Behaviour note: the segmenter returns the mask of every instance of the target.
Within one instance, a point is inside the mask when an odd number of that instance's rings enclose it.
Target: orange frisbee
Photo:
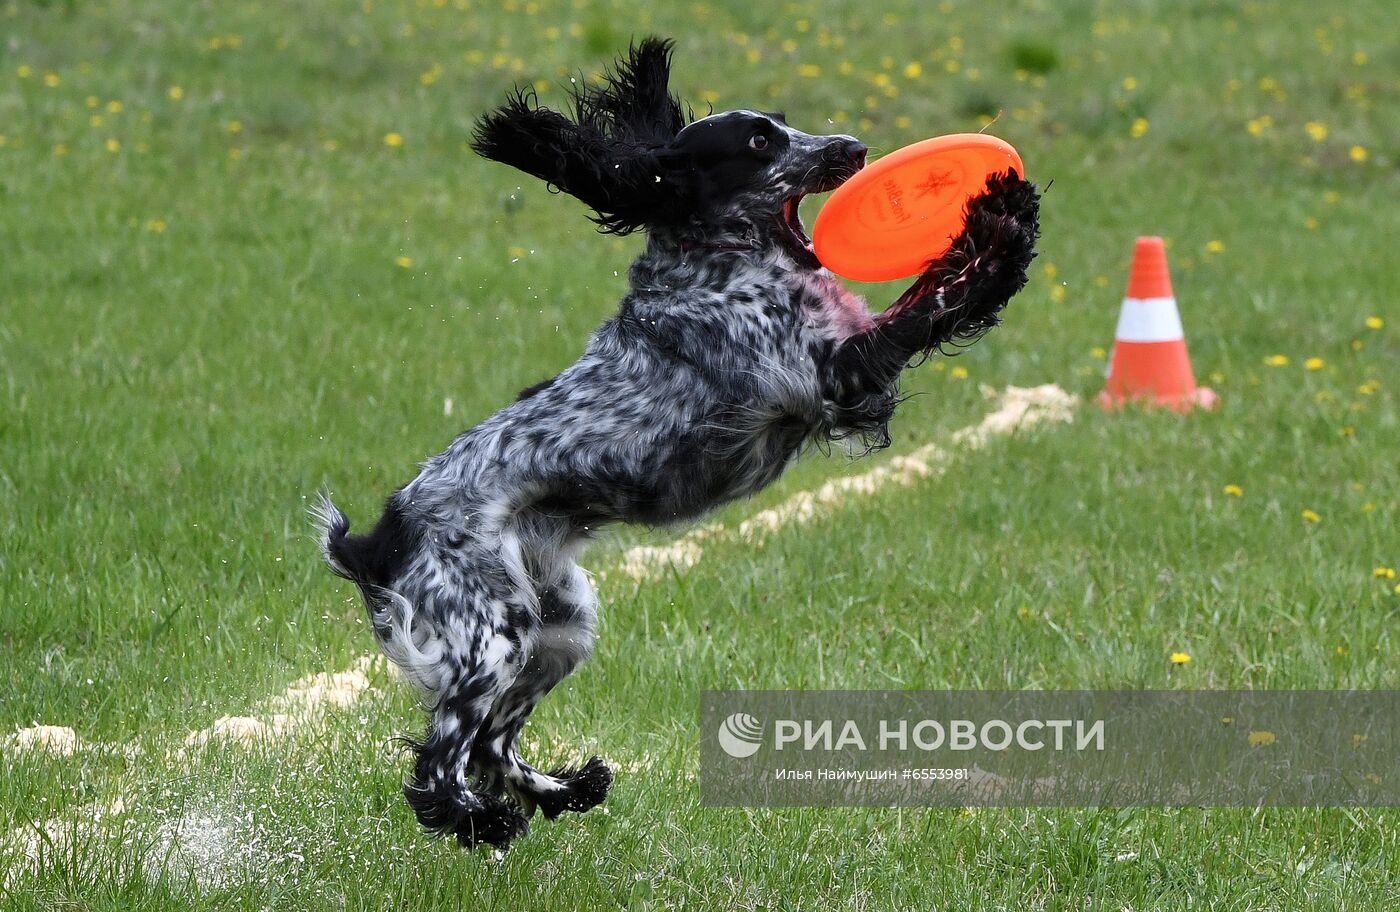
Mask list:
[[[963,228],[965,203],[984,189],[989,176],[1012,169],[1024,177],[1023,163],[1013,147],[996,137],[972,132],[931,138],[900,149],[875,161],[835,191],[821,210],[813,226],[813,250],[828,270],[855,281],[881,281],[905,278],[921,272],[928,262],[945,252]]]

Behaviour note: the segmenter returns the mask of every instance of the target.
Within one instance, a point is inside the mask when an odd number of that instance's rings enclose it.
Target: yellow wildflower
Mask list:
[[[1225,250],[1225,246],[1223,242],[1217,239],[1214,239],[1207,242],[1205,246],[1205,251],[1209,254],[1217,254],[1222,252]]]
[[[1378,316],[1370,316],[1366,318],[1365,323],[1366,327],[1373,330],[1381,330],[1384,326],[1384,320]]]
[[[1192,657],[1188,654],[1184,652],[1175,652],[1170,655],[1170,660],[1173,665],[1184,665],[1192,661]]]
[[[1354,145],[1350,147],[1349,156],[1352,161],[1360,163],[1366,161],[1368,154],[1366,148],[1360,145]]]
[[[954,379],[960,380],[965,379],[969,376],[967,369],[959,365],[953,367],[950,371],[950,376]]]
[[[386,145],[392,148],[400,148],[404,143],[404,138],[399,132],[389,132],[384,135],[384,141]]]
[[[1249,746],[1254,747],[1267,746],[1275,744],[1277,740],[1276,736],[1272,731],[1263,730],[1261,731],[1249,731],[1247,738]]]
[[[182,100],[184,96],[184,89],[178,85],[173,85],[168,88],[167,93],[168,98],[174,101]]]
[[[1326,125],[1316,121],[1310,121],[1305,124],[1304,129],[1309,137],[1318,142],[1324,141],[1328,135],[1328,129]]]
[[[1396,570],[1391,567],[1385,567],[1376,567],[1373,571],[1373,578],[1382,579],[1392,580],[1396,579]]]
[[[1324,359],[1317,357],[1310,357],[1304,363],[1305,369],[1309,371],[1320,371],[1325,365]]]
[[[399,255],[394,258],[394,262],[397,267],[405,269],[412,267],[413,263],[412,259],[403,255]]]
[[[1319,523],[1321,518],[1319,514],[1310,509],[1305,509],[1301,512],[1301,516],[1304,521],[1310,523]]]
[[[1223,489],[1223,493],[1228,496],[1237,497],[1242,497],[1243,491],[1239,485],[1233,484],[1226,484]]]
[[[1149,123],[1145,118],[1139,117],[1134,120],[1130,127],[1130,136],[1134,138],[1140,138],[1149,130]]]
[[[1264,360],[1265,365],[1273,367],[1282,367],[1289,365],[1289,359],[1286,355],[1280,354],[1275,354],[1266,357]]]

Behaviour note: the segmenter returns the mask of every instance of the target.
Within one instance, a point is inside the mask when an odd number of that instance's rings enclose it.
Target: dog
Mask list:
[[[324,558],[334,573],[357,584],[381,650],[426,696],[432,717],[425,737],[409,742],[415,758],[403,795],[421,824],[464,845],[504,847],[525,832],[532,813],[584,812],[605,800],[613,772],[596,756],[580,767],[539,771],[519,756],[518,739],[532,708],[591,654],[599,609],[594,589],[575,559],[588,539],[609,523],[682,524],[771,484],[804,450],[842,439],[870,450],[888,445],[901,371],[949,345],[967,344],[998,323],[1002,307],[1023,287],[1038,233],[1038,191],[1014,172],[996,175],[968,206],[965,229],[889,308],[876,314],[821,267],[797,213],[804,195],[834,190],[864,166],[868,148],[851,135],[810,135],[787,125],[783,114],[743,109],[694,117],[668,89],[673,42],[650,37],[632,46],[600,83],[576,89],[568,115],[542,106],[533,94],[518,89],[476,124],[472,147],[484,157],[519,169],[586,203],[602,233],[646,232],[646,248],[629,269],[629,288],[616,315],[597,328],[577,362],[464,433],[391,496],[371,532],[352,536],[349,521],[323,493],[316,509]]]

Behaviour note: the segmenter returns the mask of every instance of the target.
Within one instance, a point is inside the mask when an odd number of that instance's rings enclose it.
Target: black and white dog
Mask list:
[[[524,833],[536,807],[551,819],[566,810],[586,811],[605,799],[613,773],[596,757],[577,769],[536,770],[518,755],[517,740],[531,709],[592,652],[597,600],[576,556],[592,532],[609,523],[680,524],[771,484],[808,445],[854,436],[869,449],[886,445],[902,369],[948,343],[969,342],[999,322],[998,312],[1024,284],[1038,230],[1038,191],[1013,172],[994,178],[968,208],[965,230],[889,309],[875,315],[819,266],[797,215],[804,194],[833,190],[863,167],[867,149],[850,135],[812,136],[789,127],[781,114],[738,109],[692,121],[668,89],[671,42],[649,39],[635,46],[601,85],[577,90],[570,117],[543,107],[522,91],[479,121],[473,144],[479,154],[526,171],[588,204],[605,232],[647,231],[646,249],[629,270],[629,291],[571,368],[521,393],[517,401],[462,434],[391,497],[372,532],[350,536],[348,519],[325,498],[318,507],[325,556],[333,572],[358,584],[382,652],[428,695],[433,714],[404,793],[421,824],[463,843],[503,846]]]

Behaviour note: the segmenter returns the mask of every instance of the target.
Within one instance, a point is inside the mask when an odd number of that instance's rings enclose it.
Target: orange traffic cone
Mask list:
[[[1137,239],[1104,390],[1097,399],[1104,409],[1116,408],[1129,400],[1166,406],[1177,412],[1186,412],[1195,407],[1212,408],[1219,400],[1214,392],[1195,383],[1176,302],[1173,295],[1163,242],[1160,237],[1141,237]]]

